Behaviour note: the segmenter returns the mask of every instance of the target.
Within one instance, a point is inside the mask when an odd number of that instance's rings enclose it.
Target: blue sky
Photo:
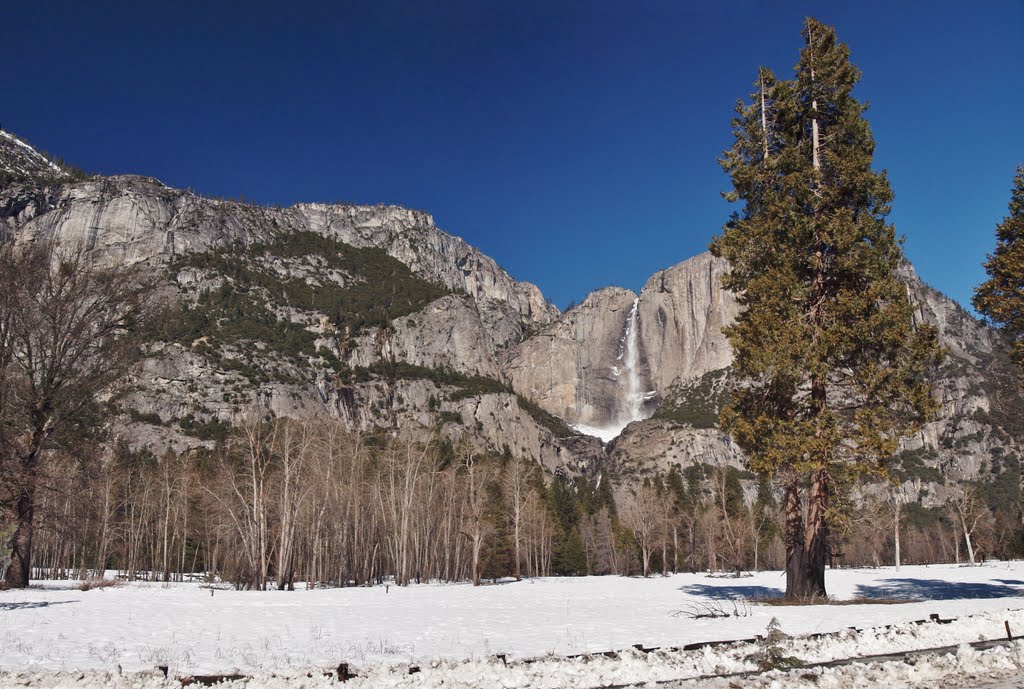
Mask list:
[[[651,273],[704,250],[731,210],[719,195],[729,185],[716,160],[729,141],[733,102],[747,93],[760,63],[788,77],[799,53],[801,20],[809,13],[835,26],[864,75],[856,95],[872,103],[868,113],[877,141],[876,168],[887,168],[897,198],[890,218],[907,238],[906,251],[925,280],[965,304],[983,275],[980,263],[994,244],[994,225],[1005,215],[1014,168],[1024,157],[1024,1],[728,2],[393,1],[234,3],[69,2],[14,0],[0,10],[3,87],[0,124],[88,171],[145,173],[200,193],[284,205],[300,201],[384,202],[428,210],[442,228],[482,248],[518,278],[533,281],[560,307],[610,283],[638,289]]]

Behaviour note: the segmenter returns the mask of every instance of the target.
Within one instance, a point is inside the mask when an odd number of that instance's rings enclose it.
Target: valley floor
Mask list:
[[[835,636],[786,640],[782,650],[806,663],[1003,638],[1007,622],[1015,635],[1024,635],[1024,561],[968,567],[944,565],[828,571],[829,592],[837,599],[899,599],[913,602],[886,605],[875,603],[791,607],[731,602],[780,596],[784,585],[782,572],[765,572],[738,579],[689,574],[646,579],[615,577],[551,578],[483,586],[439,585],[257,592],[209,589],[197,584],[133,584],[82,591],[69,582],[41,582],[29,590],[0,592],[0,686],[83,686],[116,684],[118,668],[140,686],[164,686],[157,665],[169,665],[171,675],[238,672],[263,674],[265,681],[248,686],[278,686],[268,673],[286,673],[294,679],[280,686],[327,686],[321,673],[345,661],[359,676],[353,686],[590,687],[681,679],[755,669],[756,644],[723,646],[692,651],[666,651],[695,642],[740,639],[763,635],[773,616],[789,636],[843,631]],[[863,666],[805,671],[776,686],[918,686],[973,686],[1010,676],[1024,668],[1024,642],[982,651],[963,647],[955,654],[868,672]],[[689,614],[707,611],[707,605],[739,616],[692,619]],[[564,655],[621,651],[617,658],[564,659]],[[932,615],[959,619],[949,624],[906,624]],[[728,679],[671,685],[728,688]],[[743,679],[743,686],[769,686],[781,678]],[[636,644],[663,649],[648,654],[631,648]],[[421,670],[410,676],[410,664]]]

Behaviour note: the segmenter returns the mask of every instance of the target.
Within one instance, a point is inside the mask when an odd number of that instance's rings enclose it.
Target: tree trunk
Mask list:
[[[478,534],[473,537],[471,550],[472,554],[472,582],[473,586],[480,586],[481,582],[480,565],[480,559],[482,542],[482,538]]]
[[[899,495],[894,497],[894,507],[895,511],[894,518],[894,531],[895,569],[898,573],[900,569],[901,563],[900,521],[901,517],[901,505]]]
[[[789,476],[784,487],[783,510],[785,547],[786,545],[786,588],[785,599],[790,600],[805,598],[806,583],[805,579],[806,575],[802,505],[799,490],[795,476]]]
[[[16,528],[10,540],[11,562],[5,577],[5,584],[10,588],[27,588],[30,582],[31,570],[31,552],[32,548],[35,488],[35,476],[33,471],[32,476],[26,479],[19,492],[16,508]]]
[[[32,561],[32,548],[38,461],[45,435],[45,424],[40,424],[32,435],[31,442],[27,452],[20,459],[20,469],[22,473],[16,505],[16,527],[10,541],[11,561],[5,576],[5,583],[8,588],[26,588],[30,585]]]
[[[829,496],[828,474],[826,469],[819,469],[813,477],[809,497],[809,511],[807,527],[805,566],[806,576],[804,598],[826,597],[825,581],[825,570],[828,538],[827,515]]]
[[[969,562],[970,566],[975,564],[975,554],[971,538],[971,531],[968,527],[966,519],[961,518],[961,522],[964,535],[964,539],[968,552]],[[958,561],[959,563],[959,556]]]

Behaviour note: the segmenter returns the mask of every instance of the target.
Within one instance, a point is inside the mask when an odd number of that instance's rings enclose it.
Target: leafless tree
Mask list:
[[[504,477],[504,491],[508,504],[512,529],[513,547],[513,572],[517,581],[521,579],[521,547],[523,536],[523,514],[527,497],[529,492],[529,474],[527,461],[519,458],[513,458],[506,467]]]
[[[47,452],[97,440],[108,427],[101,410],[123,384],[130,367],[141,358],[142,333],[153,308],[153,284],[139,271],[129,268],[104,268],[96,265],[84,248],[68,249],[45,243],[16,247],[9,243],[0,246],[0,365],[0,461],[4,478],[0,500],[5,516],[16,525],[10,541],[11,564],[6,573],[7,586],[27,587],[31,575],[33,531],[37,488],[45,470]]]
[[[953,515],[959,525],[967,548],[970,564],[975,565],[975,548],[972,538],[988,514],[988,510],[981,500],[976,488],[969,484],[962,484],[952,489],[950,497],[950,507]]]
[[[660,519],[659,501],[657,492],[651,485],[642,485],[633,492],[623,492],[620,503],[620,519],[626,528],[632,533],[641,552],[642,571],[644,577],[648,577],[650,573],[650,562],[653,549],[659,538],[663,526]]]
[[[461,462],[465,471],[463,486],[463,493],[465,504],[462,527],[459,532],[469,541],[471,557],[471,579],[474,586],[479,586],[481,579],[480,569],[481,553],[486,540],[494,530],[493,524],[486,518],[487,498],[487,489],[494,476],[492,468],[471,451],[466,450]]]

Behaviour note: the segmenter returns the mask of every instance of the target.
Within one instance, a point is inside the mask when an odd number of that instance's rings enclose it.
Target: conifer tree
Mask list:
[[[893,197],[885,174],[871,170],[875,142],[863,114],[867,107],[851,95],[860,75],[833,29],[809,17],[803,28],[804,45],[793,81],[777,81],[767,69],[760,70],[750,104],[739,103],[733,125],[735,140],[721,162],[734,183],[727,199],[744,204],[710,245],[712,252],[731,263],[723,285],[734,292],[744,310],[726,333],[735,353],[734,369],[739,383],[720,419],[748,455],[752,470],[778,479],[783,486],[783,535],[786,546],[787,599],[802,599],[826,595],[824,573],[827,556],[831,490],[836,480],[884,470],[884,460],[895,452],[900,436],[911,433],[936,410],[925,374],[938,361],[939,353],[934,328],[915,324],[907,290],[895,275],[904,255],[893,227],[885,221]]]
[[[995,251],[985,260],[984,267],[990,278],[976,289],[973,300],[974,307],[988,319],[999,326],[1009,337],[1011,344],[1011,355],[1024,376],[1024,166],[1019,166],[1016,172],[1009,207],[1010,214],[996,227],[997,244]]]

